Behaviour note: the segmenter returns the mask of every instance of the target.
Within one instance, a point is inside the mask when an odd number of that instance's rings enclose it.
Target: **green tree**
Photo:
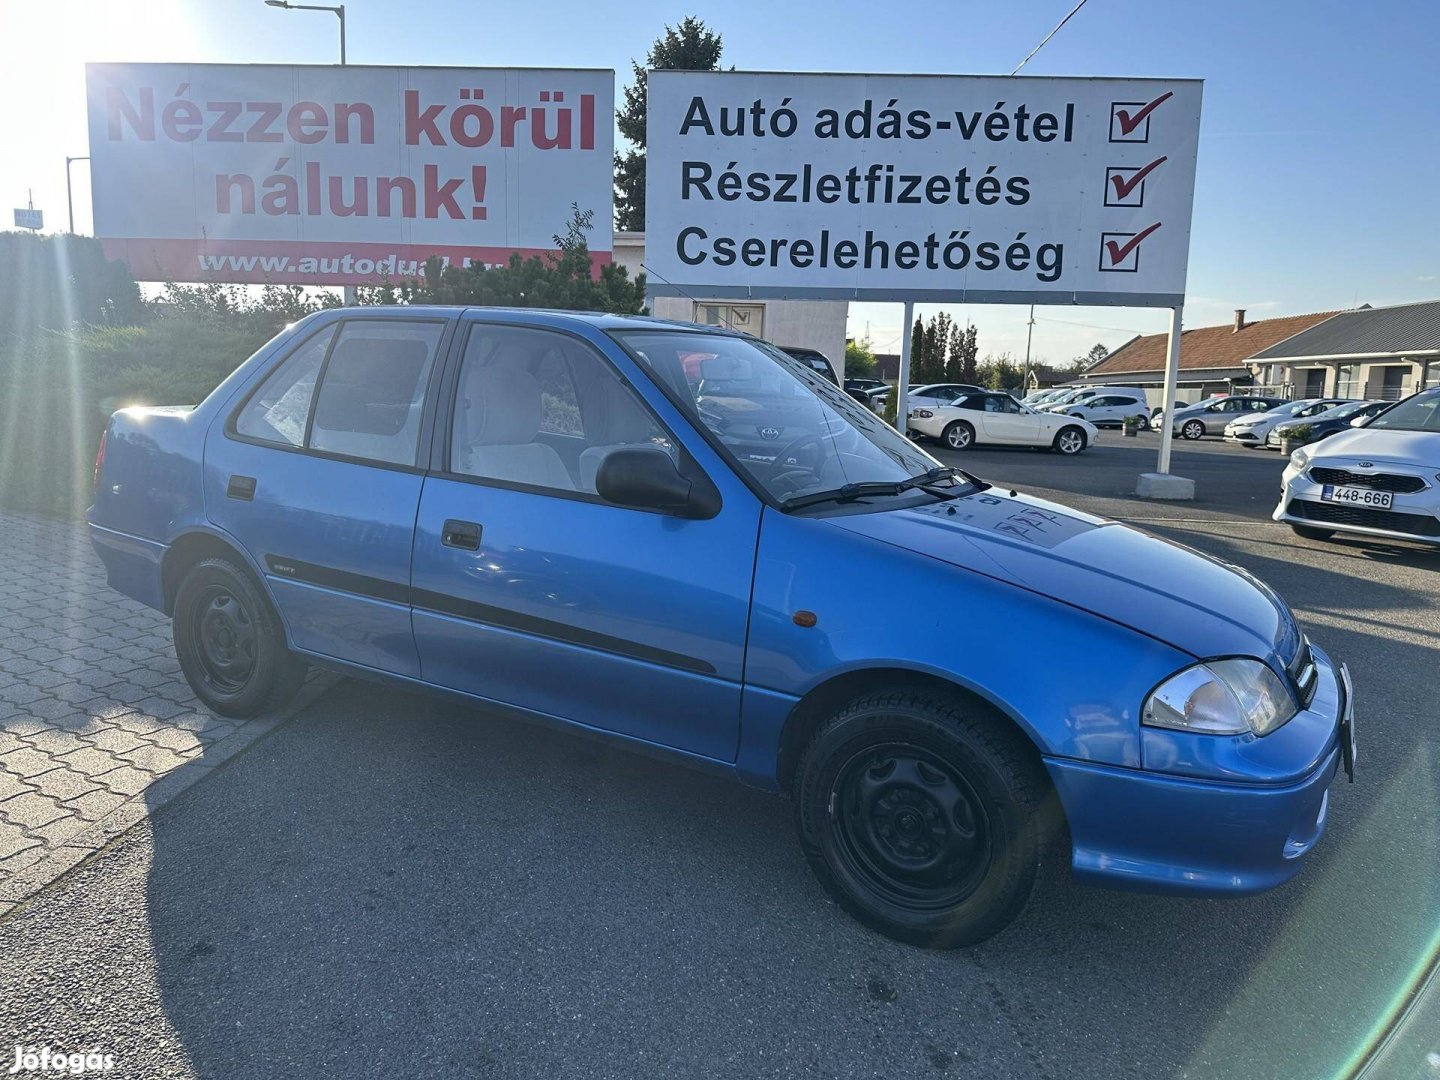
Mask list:
[[[910,367],[910,379],[912,383],[918,381],[916,377],[917,365],[920,364],[925,345],[925,330],[922,316],[917,316],[911,332]]]
[[[632,144],[630,150],[614,155],[616,228],[623,230],[643,230],[645,226],[646,131],[647,69],[712,71],[718,68],[722,47],[721,36],[707,28],[703,21],[688,15],[677,27],[666,26],[664,34],[655,41],[647,56],[645,65],[631,61],[635,81],[623,91],[624,104],[616,113],[617,126],[622,136]]]
[[[1108,348],[1100,343],[1096,343],[1085,355],[1075,357],[1069,368],[1070,374],[1080,374],[1104,360],[1109,354]]]
[[[986,357],[983,363],[979,364],[976,370],[978,384],[994,390],[1008,390],[1020,388],[1023,381],[1023,372],[1008,352]]]
[[[843,374],[847,377],[873,377],[877,364],[870,341],[866,339],[847,339]]]
[[[607,264],[595,275],[585,235],[592,226],[593,211],[582,211],[572,203],[572,215],[563,233],[555,235],[556,253],[524,259],[517,253],[501,266],[469,265],[443,265],[437,257],[427,261],[422,279],[396,286],[399,302],[410,303],[528,307],[605,311],[634,314],[643,312],[645,280],[643,273],[632,281],[623,266]]]
[[[950,354],[947,364],[947,381],[976,384],[977,378],[978,346],[978,332],[974,324],[969,324],[961,332],[957,326],[952,330]]]
[[[0,335],[26,335],[39,330],[66,330],[82,326],[127,325],[143,321],[147,312],[138,287],[124,263],[107,260],[97,239],[67,234],[50,236],[18,232],[0,232]]]

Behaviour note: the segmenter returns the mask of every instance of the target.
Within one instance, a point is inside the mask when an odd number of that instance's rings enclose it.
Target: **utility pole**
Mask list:
[[[90,156],[66,156],[67,202],[69,233],[74,234],[73,200],[71,176],[71,165],[77,161],[90,161]]]

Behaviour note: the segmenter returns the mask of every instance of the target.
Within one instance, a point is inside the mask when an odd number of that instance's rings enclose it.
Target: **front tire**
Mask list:
[[[821,728],[803,754],[796,780],[797,821],[802,847],[813,872],[836,902],[860,922],[895,940],[933,949],[973,945],[998,933],[1017,917],[1028,899],[1054,827],[1057,802],[1032,747],[1004,721],[975,704],[921,692],[898,690],[867,695],[851,703]]]
[[[942,441],[949,449],[959,451],[969,449],[974,443],[974,430],[967,422],[957,420],[948,425],[942,433]]]
[[[172,636],[181,668],[192,690],[205,706],[221,715],[246,719],[287,702],[303,683],[307,666],[287,650],[282,624],[249,573],[225,558],[212,558],[199,562],[185,574],[177,591],[172,622]]]
[[[1054,438],[1052,445],[1055,450],[1065,456],[1072,456],[1081,452],[1086,448],[1087,440],[1084,431],[1077,427],[1067,426],[1059,431]]]
[[[1295,524],[1291,523],[1291,529],[1296,535],[1302,538],[1315,541],[1323,541],[1328,540],[1335,534],[1333,530]]]
[[[1205,427],[1203,423],[1197,420],[1190,420],[1183,424],[1181,430],[1181,434],[1183,438],[1191,441],[1200,439],[1205,433]]]

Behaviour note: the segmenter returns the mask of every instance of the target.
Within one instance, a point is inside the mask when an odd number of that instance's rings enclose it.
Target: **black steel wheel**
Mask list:
[[[1044,853],[1058,826],[1057,802],[1033,746],[1009,722],[973,701],[899,689],[861,697],[821,726],[804,753],[794,782],[801,843],[813,871],[834,899],[862,923],[900,941],[932,948],[953,948],[980,942],[1006,927],[1024,907]]]
[[[255,581],[245,570],[226,559],[214,558],[199,562],[184,575],[176,594],[172,623],[173,640],[183,673],[198,698],[211,710],[226,716],[249,717],[284,703],[300,688],[307,666],[288,651],[282,625]]]

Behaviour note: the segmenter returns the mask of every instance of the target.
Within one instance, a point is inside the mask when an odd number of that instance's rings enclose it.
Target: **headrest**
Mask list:
[[[514,445],[532,443],[540,427],[542,403],[539,382],[528,372],[520,356],[501,348],[488,364],[469,366],[466,382],[466,400],[469,438],[472,445]]]

